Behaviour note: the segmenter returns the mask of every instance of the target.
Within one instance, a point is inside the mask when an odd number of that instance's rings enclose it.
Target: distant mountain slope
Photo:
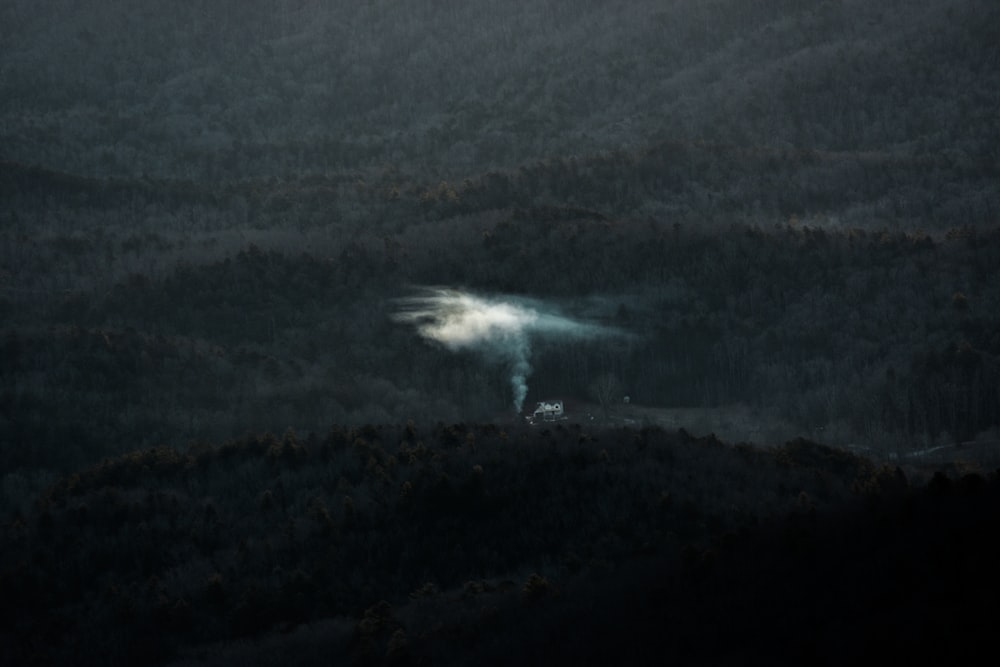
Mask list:
[[[185,2],[156,5],[17,1],[0,7],[0,133],[6,158],[87,174],[159,176],[213,180],[315,172],[391,164],[410,172],[463,175],[543,158],[641,146],[656,138],[843,151],[945,152],[979,162],[997,160],[1000,66],[993,39],[1000,28],[1000,9],[990,0],[867,2],[634,1],[625,6],[563,0],[522,3],[467,2],[403,3],[387,0],[371,2]]]

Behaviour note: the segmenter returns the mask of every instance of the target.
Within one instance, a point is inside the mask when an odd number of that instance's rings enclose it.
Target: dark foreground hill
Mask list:
[[[746,663],[844,664],[876,651],[895,657],[959,658],[983,645],[998,552],[992,532],[1000,505],[1000,483],[995,475],[940,473],[924,484],[918,471],[884,470],[861,458],[799,439],[769,451],[654,429],[590,431],[574,425],[532,429],[440,424],[434,428],[394,427],[335,428],[325,437],[251,436],[222,445],[138,451],[63,478],[3,529],[0,569],[1,656],[6,664],[252,664],[549,664],[558,658],[585,664]]]

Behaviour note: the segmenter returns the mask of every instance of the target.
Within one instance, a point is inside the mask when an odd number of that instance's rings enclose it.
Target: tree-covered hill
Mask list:
[[[532,3],[438,2],[428,5],[385,0],[369,2],[180,2],[150,6],[130,3],[11,0],[0,9],[0,119],[4,157],[87,175],[127,176],[138,175],[217,181],[391,166],[447,179],[552,157],[640,147],[657,138],[849,152],[886,151],[910,156],[945,153],[977,165],[996,164],[998,64],[994,41],[1000,18],[991,0],[915,0],[874,4],[858,0],[748,3],[737,0],[608,3],[553,0]]]
[[[430,221],[392,236],[358,234],[348,243],[313,238],[311,253],[266,251],[252,245],[231,257],[203,263],[182,262],[158,276],[139,273],[90,288],[67,279],[68,289],[47,291],[45,282],[6,295],[1,436],[6,470],[41,467],[65,470],[136,447],[232,437],[249,430],[323,430],[331,423],[402,423],[409,419],[488,420],[513,417],[505,363],[430,345],[392,317],[410,285],[459,283],[484,293],[534,294],[550,303],[629,332],[627,341],[552,342],[536,349],[529,401],[552,396],[589,399],[594,379],[610,373],[639,404],[669,407],[747,404],[759,415],[760,429],[746,439],[770,440],[769,424],[780,419],[835,445],[856,442],[907,451],[989,435],[998,418],[997,235],[968,229],[943,239],[890,233],[834,232],[789,226],[768,230],[735,226],[724,233],[645,221],[610,220],[561,209],[526,209],[488,218]],[[59,270],[85,272],[106,250],[51,242]],[[137,253],[163,253],[154,234]],[[112,237],[104,239],[114,253],[122,249]]]
[[[555,664],[853,664],[876,655],[892,662],[965,662],[984,647],[996,587],[997,464],[1000,459],[1000,6],[993,0],[824,0],[440,1],[192,0],[158,3],[3,0],[0,4],[0,664]],[[566,421],[529,427],[519,404],[559,398]],[[740,415],[730,447],[709,434],[724,414]],[[473,303],[462,337],[439,335]],[[428,295],[449,296],[443,311],[419,310]]]
[[[410,424],[404,427],[333,428],[326,436],[248,436],[222,444],[134,451],[60,478],[28,510],[4,524],[0,540],[0,652],[10,664],[157,664],[173,658],[184,664],[259,664],[328,662],[458,664],[477,654],[485,664],[540,663],[558,655],[574,655],[586,663],[650,663],[671,657],[709,663],[733,652],[752,662],[818,655],[833,663],[873,650],[953,650],[910,632],[944,623],[977,647],[986,639],[961,626],[983,612],[997,543],[987,535],[997,508],[997,480],[955,470],[927,482],[920,471],[912,488],[901,470],[877,467],[865,459],[800,439],[766,450],[656,429],[630,430],[554,425],[550,428]],[[247,640],[263,648],[246,656]]]

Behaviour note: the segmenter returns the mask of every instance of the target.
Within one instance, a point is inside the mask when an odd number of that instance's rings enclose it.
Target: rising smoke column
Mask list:
[[[538,301],[512,297],[486,297],[455,289],[423,288],[420,295],[399,300],[400,310],[394,317],[399,321],[413,324],[421,336],[441,344],[451,350],[473,349],[491,360],[499,360],[509,365],[514,408],[520,413],[528,390],[527,380],[532,371],[530,363],[532,339],[550,336],[581,339],[618,333],[611,329],[575,320],[561,314],[554,308]]]

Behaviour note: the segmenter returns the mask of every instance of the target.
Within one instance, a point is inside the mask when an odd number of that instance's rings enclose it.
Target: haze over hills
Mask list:
[[[1000,8],[993,0],[832,1],[428,2],[215,1],[152,3],[5,0],[0,7],[0,663],[232,664],[329,663],[331,656],[359,664],[543,664],[571,654],[577,663],[843,663],[882,649],[903,658],[954,657],[935,637],[976,648],[996,551],[985,527],[996,523],[1000,429]],[[566,419],[528,426],[521,409],[556,398]]]
[[[190,229],[363,226],[412,220],[411,210],[385,209],[393,199],[461,198],[461,212],[537,204],[593,208],[607,215],[642,215],[677,221],[770,224],[795,218],[813,226],[917,231],[996,224],[998,70],[992,30],[1000,21],[991,2],[818,3],[630,2],[627,8],[552,0],[522,7],[483,2],[445,2],[422,8],[395,2],[341,3],[176,3],[156,8],[117,3],[4,3],[0,80],[0,136],[4,160],[87,178],[135,181],[177,191],[177,181],[216,195],[233,192],[223,217],[200,210]],[[516,188],[493,189],[498,177],[520,179]],[[178,225],[158,224],[160,234]]]
[[[634,1],[624,6],[551,0],[533,3],[437,2],[426,6],[387,0],[368,2],[182,2],[159,6],[79,2],[4,2],[0,116],[6,158],[86,175],[230,181],[235,179],[398,168],[411,175],[454,179],[549,158],[638,149],[664,139],[803,150],[948,156],[982,167],[997,164],[998,61],[994,41],[998,9],[989,1],[824,2]]]

